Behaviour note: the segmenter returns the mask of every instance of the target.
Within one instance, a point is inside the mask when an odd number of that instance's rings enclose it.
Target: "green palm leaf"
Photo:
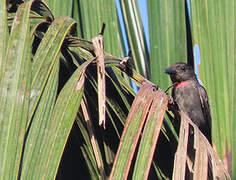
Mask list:
[[[30,10],[31,2],[29,2],[21,5],[19,8],[15,17],[8,42],[6,55],[3,60],[2,68],[3,72],[2,76],[0,94],[0,121],[1,131],[0,138],[1,136],[0,147],[0,164],[1,168],[0,177],[2,179],[16,179],[18,174],[19,167],[21,159],[21,154],[23,147],[24,137],[26,130],[26,126],[28,114],[29,97],[30,83],[30,67],[31,63],[30,54],[30,47],[31,43],[29,33],[29,14]],[[2,51],[2,55],[4,55],[4,51]]]

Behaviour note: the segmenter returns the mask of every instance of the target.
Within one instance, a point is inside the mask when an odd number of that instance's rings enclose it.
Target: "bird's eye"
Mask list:
[[[185,67],[183,66],[182,66],[179,68],[183,71],[185,71]]]

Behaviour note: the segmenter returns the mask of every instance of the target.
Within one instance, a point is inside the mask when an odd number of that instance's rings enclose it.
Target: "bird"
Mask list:
[[[183,62],[178,62],[173,64],[168,68],[164,71],[170,76],[170,78],[173,84],[172,95],[174,102],[178,104],[179,109],[189,116],[189,117],[193,122],[199,129],[207,139],[212,146],[211,126],[212,122],[210,111],[210,107],[207,93],[204,87],[198,83],[197,77],[191,65]]]

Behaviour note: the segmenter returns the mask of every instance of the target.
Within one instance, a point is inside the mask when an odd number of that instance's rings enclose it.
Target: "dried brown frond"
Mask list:
[[[99,125],[102,125],[102,123],[105,129],[105,118],[106,100],[106,94],[105,75],[105,70],[104,57],[105,59],[104,50],[104,43],[103,36],[101,35],[98,36],[92,39],[92,41],[97,62],[97,68],[98,86],[98,99],[99,117]]]
[[[196,179],[194,180],[203,179],[231,179],[229,174],[224,167],[223,163],[216,152],[212,147],[206,138],[201,132],[198,128],[190,119],[187,115],[181,112],[181,124],[179,136],[179,140],[178,149],[175,156],[175,159],[173,175],[173,179],[177,179],[181,180],[188,179]]]

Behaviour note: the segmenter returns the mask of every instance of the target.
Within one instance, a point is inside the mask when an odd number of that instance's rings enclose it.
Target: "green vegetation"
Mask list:
[[[116,10],[115,1],[109,0],[70,0],[66,2],[62,0],[32,1],[10,1],[0,0],[0,146],[0,179],[89,179],[120,179],[124,178],[145,179],[149,176],[161,179],[171,178],[173,173],[174,177],[184,177],[186,154],[182,160],[179,154],[186,153],[185,142],[183,137],[185,128],[191,123],[188,118],[183,115],[179,138],[174,129],[173,121],[180,120],[171,112],[167,111],[168,97],[162,89],[166,89],[171,84],[163,70],[175,61],[188,61],[192,64],[194,57],[191,50],[195,45],[199,46],[201,58],[200,75],[202,81],[208,92],[212,109],[213,123],[213,143],[219,155],[232,170],[234,179],[236,170],[233,149],[235,138],[233,132],[235,112],[235,75],[234,71],[235,63],[235,34],[234,1],[190,1],[192,17],[191,26],[186,23],[185,1],[162,1],[152,0],[148,1],[151,46],[150,55],[147,50],[138,6],[136,1],[130,1],[120,0],[123,12],[132,57],[125,57],[123,40],[120,32]],[[213,160],[214,177],[223,178],[228,175],[218,160],[218,156],[205,141],[193,125],[196,136],[196,153],[203,154],[201,158],[192,161],[199,173],[192,173],[196,178],[205,172],[203,167],[207,168],[206,157],[208,153]],[[136,96],[130,85],[130,78],[141,88]],[[100,112],[105,106],[104,99],[106,103],[106,114]],[[99,125],[100,120],[105,117],[106,121]],[[103,33],[102,26],[104,22],[106,26]],[[106,93],[102,90],[105,83]],[[204,152],[198,151],[203,146]],[[158,88],[153,83],[157,84]]]

